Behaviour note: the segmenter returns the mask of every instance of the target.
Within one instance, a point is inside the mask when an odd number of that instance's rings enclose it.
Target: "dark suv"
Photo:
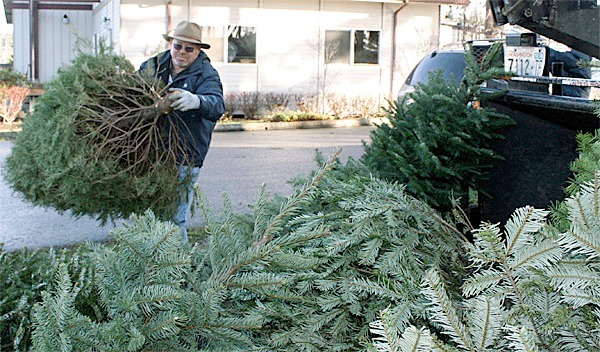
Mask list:
[[[464,49],[456,49],[452,50],[438,50],[431,53],[424,57],[415,67],[406,79],[398,94],[399,101],[407,94],[413,91],[418,83],[427,84],[429,77],[429,72],[437,70],[441,70],[445,79],[458,86],[464,78],[466,65],[465,54]],[[588,79],[592,78],[592,72],[590,67],[581,67],[578,62],[581,60],[589,62],[592,59],[588,56],[574,50],[562,52],[547,47],[546,67],[550,67],[555,62],[561,63],[564,67],[564,72],[559,76],[568,77],[583,78]],[[588,87],[583,87],[564,85],[562,95],[577,97],[588,98],[591,89]],[[472,46],[475,55],[478,60],[482,60],[492,43],[483,41]],[[501,55],[499,58],[500,66],[504,62]]]

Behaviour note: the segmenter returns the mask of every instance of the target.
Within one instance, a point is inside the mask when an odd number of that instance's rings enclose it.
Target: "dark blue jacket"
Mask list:
[[[178,163],[198,167],[202,166],[210,144],[212,133],[216,123],[225,112],[222,84],[218,73],[214,68],[206,54],[202,51],[199,56],[188,68],[177,75],[169,87],[185,89],[200,96],[201,108],[190,110],[184,112],[176,110],[171,111],[168,117],[171,121],[165,125],[167,134],[174,127],[183,145],[183,150],[179,151]],[[167,84],[170,72],[171,55],[169,51],[165,51],[149,59],[140,66],[140,72],[146,70]]]
[[[571,50],[567,52],[561,52],[548,47],[548,55],[549,67],[554,62],[562,62],[565,76],[569,77],[591,79],[592,75],[591,67],[587,66],[579,66],[579,60],[589,64],[591,57],[576,50]],[[564,85],[563,88],[563,96],[569,96],[587,98],[589,97],[591,91],[591,87],[584,87]]]

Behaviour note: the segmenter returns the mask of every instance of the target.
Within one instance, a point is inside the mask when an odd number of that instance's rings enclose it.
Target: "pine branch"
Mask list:
[[[284,219],[288,216],[293,214],[298,210],[298,206],[316,187],[320,181],[331,167],[341,152],[339,148],[332,156],[327,164],[318,171],[316,176],[305,187],[301,192],[291,197],[285,202],[280,211],[274,218],[270,220],[261,237],[245,254],[235,260],[230,262],[230,268],[224,268],[220,275],[224,279],[233,275],[245,266],[249,265],[269,256],[280,250],[280,246],[267,246],[273,239],[274,234],[282,225]]]
[[[469,351],[476,352],[477,350],[473,344],[467,332],[466,326],[461,322],[441,280],[438,273],[435,269],[426,270],[422,286],[422,293],[429,303],[427,305],[427,309],[431,314],[432,321],[438,323],[441,328],[443,333],[447,335],[463,349]]]
[[[546,269],[545,273],[551,281],[553,287],[558,290],[567,292],[574,288],[583,289],[600,285],[600,268],[597,262],[572,263],[566,262],[562,262],[557,265],[549,267]]]
[[[505,312],[499,299],[493,297],[483,296],[479,296],[470,302],[469,326],[469,331],[474,340],[474,343],[478,351],[485,351],[492,347],[499,334],[504,318]]]
[[[69,274],[65,265],[61,265],[58,269],[57,286],[55,292],[46,292],[42,293],[43,300],[34,307],[33,317],[33,321],[35,328],[33,335],[34,349],[41,352],[44,351],[52,352],[58,350],[71,351],[73,348],[72,330],[79,329],[83,329],[91,323],[90,318],[85,317],[75,310],[74,306],[75,298],[78,292],[77,288],[72,286]]]
[[[596,173],[594,180],[583,185],[579,196],[570,197],[566,202],[572,221],[571,228],[565,233],[561,235],[558,242],[565,250],[574,255],[582,255],[590,259],[596,258],[600,256],[600,240],[597,235],[600,227],[600,222],[598,219],[600,215],[599,211],[600,203],[600,174]]]
[[[369,324],[371,334],[375,335],[372,339],[375,350],[379,352],[395,352],[406,351],[406,349],[402,349],[399,335],[395,327],[390,318],[389,309],[387,308],[379,313],[380,320],[373,322]],[[418,346],[418,335],[416,340],[416,346]],[[414,351],[417,349],[413,349],[410,351]]]
[[[485,270],[476,272],[472,276],[468,278],[462,286],[462,290],[463,294],[467,297],[471,297],[480,294],[493,287],[499,285],[502,281],[507,279],[508,277],[505,272],[493,268]]]
[[[270,221],[266,229],[262,233],[262,237],[253,245],[256,247],[264,246],[273,239],[273,234],[281,225],[285,217],[296,211],[299,204],[305,197],[313,191],[325,175],[331,168],[341,153],[342,149],[338,148],[332,155],[329,160],[317,173],[310,183],[306,185],[300,193],[288,199],[288,201],[282,205],[282,207],[278,215]]]
[[[517,250],[513,258],[509,259],[510,266],[516,271],[526,271],[532,269],[540,269],[542,270],[549,267],[560,260],[563,254],[558,244],[554,241],[550,239],[542,239],[542,240],[532,244],[523,246]]]
[[[506,235],[505,258],[512,256],[514,250],[531,242],[531,235],[539,231],[545,224],[546,218],[549,212],[547,211],[536,209],[530,206],[526,206],[515,211],[509,220],[506,225]]]
[[[432,339],[430,333],[427,329],[423,328],[417,330],[416,327],[410,327],[405,329],[400,340],[399,344],[401,351],[406,352],[412,351],[417,352],[424,352],[431,351],[433,344]]]
[[[534,338],[527,328],[523,327],[518,327],[507,325],[504,329],[509,332],[506,337],[510,342],[509,346],[511,349],[511,351],[520,352],[538,352],[539,350]]]

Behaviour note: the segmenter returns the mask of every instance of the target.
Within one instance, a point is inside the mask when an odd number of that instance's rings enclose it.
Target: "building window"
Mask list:
[[[327,30],[325,33],[325,49],[324,47],[325,61],[327,63],[341,63],[348,64],[350,61],[350,31],[343,31]]]
[[[366,64],[377,65],[379,62],[379,31],[357,30],[348,31],[336,30],[325,30],[325,46],[324,51],[326,63],[359,64]]]
[[[379,56],[379,31],[358,30],[354,32],[354,64],[370,64],[377,65]]]
[[[227,51],[227,63],[256,63],[256,30],[254,27],[236,26],[228,26]]]
[[[254,27],[236,26],[229,26],[225,27],[217,26],[202,26],[202,41],[212,46],[206,51],[211,60],[216,62],[239,63],[256,63],[256,31]]]

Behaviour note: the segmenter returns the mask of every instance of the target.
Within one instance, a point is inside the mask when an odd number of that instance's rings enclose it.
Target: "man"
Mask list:
[[[168,117],[170,121],[164,128],[175,129],[182,147],[178,151],[177,159],[180,166],[180,179],[182,186],[177,212],[173,220],[181,229],[183,243],[188,243],[187,233],[185,225],[192,203],[194,186],[197,180],[211,141],[211,136],[216,123],[225,111],[222,85],[218,72],[212,67],[209,57],[201,50],[211,48],[208,44],[202,42],[200,25],[192,22],[182,21],[172,32],[162,35],[170,44],[170,50],[161,53],[142,63],[139,72],[146,71],[169,85],[169,93],[168,97],[172,110]]]

